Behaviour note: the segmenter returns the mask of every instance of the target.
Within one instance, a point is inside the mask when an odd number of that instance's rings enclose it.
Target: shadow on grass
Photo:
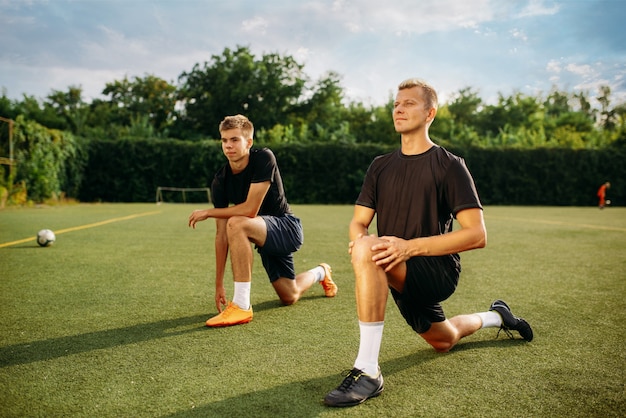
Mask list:
[[[0,367],[6,367],[53,359],[94,350],[104,349],[187,333],[199,331],[205,329],[204,324],[207,315],[196,315],[187,317],[135,325],[127,327],[56,338],[0,347]],[[188,327],[195,324],[198,326],[192,328]]]
[[[331,390],[338,386],[344,377],[340,374],[292,382],[267,389],[242,394],[184,411],[179,411],[165,417],[178,418],[193,416],[214,417],[250,416],[263,417],[296,417],[303,418],[319,416],[329,409],[323,403],[323,397]],[[397,372],[431,360],[434,356],[426,355],[421,351],[406,356],[381,363],[381,369],[385,370],[384,375],[387,377]],[[367,402],[376,402],[375,398]]]
[[[304,418],[317,417],[330,409],[323,404],[323,397],[330,391],[339,385],[344,377],[340,374],[321,377],[292,382],[267,389],[246,393],[164,416],[170,418],[180,418],[193,416],[228,417],[235,415],[245,416],[249,414],[258,417],[276,417],[291,416]],[[429,348],[419,350],[412,354],[382,362],[380,366],[386,379],[395,374],[431,361],[446,355],[453,355],[455,351],[478,349],[489,347],[508,347],[526,343],[519,339],[494,339],[483,341],[469,342],[457,345],[449,354],[440,354]],[[382,398],[368,399],[368,403],[381,402]]]
[[[455,346],[450,352],[451,356],[452,355],[457,352],[479,349],[488,348],[500,348],[505,349],[510,347],[528,344],[526,341],[520,338],[510,338],[501,336],[498,338],[489,339],[478,341],[466,342],[462,342]]]
[[[206,330],[211,331],[204,326],[205,321],[215,313],[204,314],[135,325],[127,327],[93,332],[76,335],[37,341],[0,347],[0,368],[48,360],[81,353],[141,342],[188,333]],[[255,304],[254,309],[257,312],[279,308],[286,308],[277,299]],[[302,299],[315,299],[317,296],[310,296]]]

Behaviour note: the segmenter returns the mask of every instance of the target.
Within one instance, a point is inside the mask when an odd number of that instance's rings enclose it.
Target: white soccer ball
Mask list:
[[[54,232],[48,229],[42,229],[44,230],[40,230],[37,234],[37,242],[40,246],[45,247],[52,245],[55,241],[56,238]]]
[[[605,204],[608,205],[612,204],[611,203],[611,200],[606,200]]]

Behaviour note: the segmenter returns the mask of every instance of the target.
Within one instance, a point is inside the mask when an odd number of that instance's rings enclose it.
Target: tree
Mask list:
[[[164,80],[153,75],[147,75],[142,78],[136,77],[130,81],[126,76],[123,80],[118,80],[107,84],[102,94],[109,97],[110,106],[108,109],[111,113],[110,117],[112,123],[129,128],[136,128],[138,123],[147,125],[149,131],[167,135],[167,129],[172,125],[175,115],[176,93],[176,87]]]
[[[597,99],[601,106],[600,113],[600,123],[603,128],[609,131],[613,130],[616,126],[617,120],[617,116],[614,110],[610,108],[610,98],[611,90],[609,86],[600,86],[600,94]]]
[[[298,106],[294,106],[287,117],[290,122],[296,125],[298,130],[307,134],[307,141],[327,142],[332,141],[355,142],[355,138],[350,129],[350,124],[347,120],[347,113],[346,108],[342,102],[344,98],[343,90],[340,85],[340,76],[336,73],[331,71],[326,74],[310,88],[305,88],[303,95],[310,98],[303,98]]]
[[[89,109],[82,97],[82,88],[77,86],[70,86],[67,92],[53,90],[47,97],[47,101],[44,102],[44,108],[50,107],[59,118],[65,121],[66,125],[65,129],[69,130],[75,134],[82,134],[86,124]]]
[[[451,117],[457,125],[471,125],[475,123],[476,116],[482,107],[482,100],[476,91],[472,91],[471,87],[467,87],[462,89],[452,97],[452,102],[447,105],[448,110]]]
[[[7,90],[3,87],[0,91],[2,92],[2,96],[0,96],[0,116],[11,119],[15,119],[17,115],[15,112],[15,107],[11,99],[7,95]]]
[[[64,118],[58,115],[54,108],[50,106],[42,105],[39,100],[32,96],[24,95],[22,102],[16,102],[13,113],[16,120],[19,115],[23,115],[25,119],[35,121],[40,124],[49,128],[63,130],[68,129],[67,123]]]
[[[482,99],[478,95],[478,93],[469,87],[464,87],[451,97],[451,103],[440,103],[436,118],[430,130],[432,136],[438,140],[442,145],[447,146],[451,144],[465,146],[478,146],[480,139],[475,129],[479,119],[480,112],[483,107]]]
[[[215,135],[219,123],[226,115],[245,114],[252,120],[257,129],[270,129],[278,123],[284,123],[287,117],[299,104],[306,81],[302,65],[298,64],[292,57],[275,54],[265,54],[259,61],[248,48],[239,46],[234,52],[227,47],[221,56],[213,55],[211,60],[201,65],[197,63],[190,72],[184,72],[179,78],[179,98],[184,108],[178,123],[177,131],[188,134]]]
[[[82,170],[82,165],[85,158],[80,145],[72,134],[54,129],[49,129],[33,121],[27,120],[21,115],[16,118],[15,129],[16,157],[18,161],[16,183],[24,184],[28,192],[29,199],[40,202],[50,198],[58,198],[62,192],[67,192],[71,196],[77,189]]]
[[[558,118],[560,115],[571,112],[570,99],[569,95],[560,91],[555,88],[553,88],[543,104],[546,117],[551,118]]]
[[[543,125],[545,132],[547,144],[555,146],[574,148],[580,148],[590,145],[589,134],[593,132],[594,128],[594,116],[589,102],[585,93],[581,92],[577,94],[570,94],[553,89],[546,99],[543,103],[545,118]]]
[[[399,144],[399,134],[395,131],[392,118],[393,104],[393,98],[390,98],[386,104],[382,106],[367,107],[360,103],[351,103],[346,110],[346,119],[349,123],[353,134],[357,143],[372,143]]]

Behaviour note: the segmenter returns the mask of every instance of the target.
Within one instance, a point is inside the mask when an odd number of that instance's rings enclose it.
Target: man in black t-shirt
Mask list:
[[[355,286],[360,333],[359,350],[353,368],[338,387],[326,395],[324,402],[330,406],[353,406],[383,392],[383,380],[378,361],[389,289],[401,313],[409,325],[438,352],[448,352],[462,338],[484,327],[499,327],[512,337],[510,330],[516,330],[527,342],[533,339],[532,329],[526,321],[513,315],[506,303],[500,300],[494,301],[487,312],[455,316],[447,320],[440,303],[454,293],[461,271],[459,252],[485,247],[486,233],[481,204],[472,178],[463,160],[433,143],[429,137],[428,130],[437,112],[437,95],[432,87],[418,79],[409,79],[400,84],[393,109],[394,127],[401,135],[401,149],[376,158],[368,168],[349,228],[350,239],[349,250],[355,275]],[[376,215],[378,235],[370,235],[368,229]],[[460,230],[452,231],[454,217],[460,226]]]
[[[261,257],[263,265],[276,292],[283,304],[292,305],[315,283],[321,284],[327,297],[334,297],[338,289],[332,279],[330,265],[323,263],[308,271],[296,275],[292,255],[303,243],[303,231],[300,219],[294,216],[286,199],[282,180],[274,154],[268,149],[252,149],[254,129],[253,125],[244,115],[228,116],[221,123],[219,128],[223,151],[228,161],[215,175],[211,188],[214,209],[194,210],[189,218],[189,226],[194,228],[198,222],[211,218],[216,218],[215,252],[216,256],[216,285],[215,301],[219,314],[205,322],[210,327],[230,326],[250,322],[254,316],[250,301],[251,276],[253,257],[251,242],[255,245]],[[227,302],[224,285],[224,273],[229,251],[232,265],[234,284],[234,296],[232,302]]]

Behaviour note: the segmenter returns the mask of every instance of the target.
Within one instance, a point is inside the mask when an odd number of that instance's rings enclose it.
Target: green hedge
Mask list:
[[[626,201],[626,167],[623,162],[626,155],[625,149],[581,150],[540,148],[529,150],[504,150],[472,149],[460,153],[465,159],[474,176],[479,193],[484,204],[502,205],[539,205],[562,206],[584,206],[597,204],[596,192],[599,186],[606,181],[610,181],[613,185],[607,194],[614,204],[624,205]]]
[[[622,205],[626,202],[626,182],[625,149],[598,150],[540,149],[525,150],[449,149],[466,159],[467,164],[475,179],[483,204],[494,205],[571,205],[584,206],[596,204],[596,189],[605,181],[612,181],[609,196],[614,203]],[[90,141],[89,156],[78,198],[82,201],[139,202],[154,201],[157,186],[186,187],[208,187],[215,171],[225,162],[219,141],[192,142],[172,140],[134,140]],[[332,144],[286,144],[273,146],[284,181],[289,201],[293,203],[350,204],[355,202],[364,174],[374,156],[391,151],[396,147],[377,145]]]
[[[82,201],[137,202],[155,201],[157,186],[190,187],[208,187],[216,168],[225,161],[220,146],[214,142],[193,142],[170,140],[139,140],[133,139],[111,141],[97,140],[91,141],[89,148],[89,157],[78,199]]]

